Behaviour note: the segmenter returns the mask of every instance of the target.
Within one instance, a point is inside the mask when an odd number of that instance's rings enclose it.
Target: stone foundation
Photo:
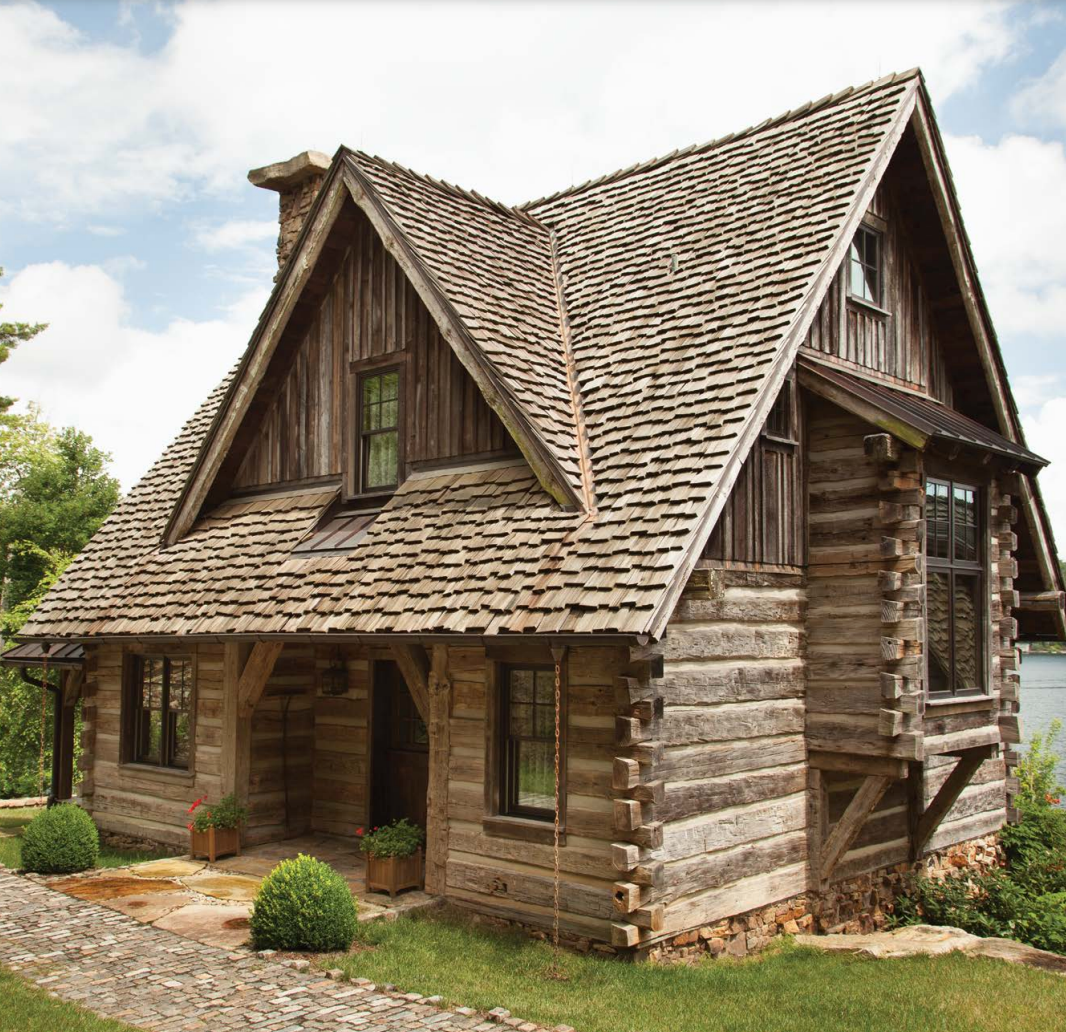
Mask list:
[[[640,952],[650,960],[666,962],[684,961],[703,954],[741,956],[763,949],[777,936],[802,933],[865,933],[882,929],[891,915],[896,898],[903,893],[915,875],[922,874],[932,878],[944,878],[970,871],[983,871],[1002,864],[1002,857],[997,834],[954,845],[914,863],[903,863],[833,884],[821,892],[810,892],[740,915],[680,934]]]

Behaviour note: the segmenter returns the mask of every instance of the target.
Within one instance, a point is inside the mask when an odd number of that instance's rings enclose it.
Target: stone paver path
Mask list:
[[[481,1016],[438,1009],[416,995],[386,994],[367,984],[331,980],[260,959],[246,950],[231,952],[184,938],[99,905],[60,893],[0,868],[0,963],[63,999],[153,1032],[322,1032],[352,1029],[361,1032],[488,1032],[501,1026]],[[535,1032],[537,1026],[507,1018],[502,1023]]]

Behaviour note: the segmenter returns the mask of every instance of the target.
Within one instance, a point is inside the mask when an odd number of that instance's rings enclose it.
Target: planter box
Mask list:
[[[410,888],[422,888],[422,851],[420,847],[413,856],[402,858],[392,857],[379,859],[367,855],[367,872],[366,879],[368,891],[381,890],[394,897],[397,892]]]
[[[204,831],[190,830],[190,854],[193,858],[203,856],[213,863],[217,857],[234,854],[240,855],[240,828],[220,829],[211,827]]]

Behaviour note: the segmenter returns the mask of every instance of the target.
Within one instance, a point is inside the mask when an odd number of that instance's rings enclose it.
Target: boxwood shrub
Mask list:
[[[294,859],[283,860],[264,878],[254,902],[250,922],[252,940],[256,949],[325,952],[348,950],[355,935],[357,924],[357,904],[344,878],[328,865],[310,856],[301,854]]]
[[[48,808],[36,816],[25,828],[22,840],[22,867],[28,871],[45,874],[77,872],[93,868],[99,857],[99,836],[95,825],[88,813],[75,804],[65,803]]]

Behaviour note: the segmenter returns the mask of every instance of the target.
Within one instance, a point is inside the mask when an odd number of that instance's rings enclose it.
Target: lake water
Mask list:
[[[1058,767],[1058,781],[1066,787],[1066,655],[1036,654],[1023,654],[1020,673],[1020,715],[1025,749],[1034,732],[1044,733],[1053,719],[1057,718],[1063,721],[1064,731],[1057,743],[1057,750],[1063,758]]]

